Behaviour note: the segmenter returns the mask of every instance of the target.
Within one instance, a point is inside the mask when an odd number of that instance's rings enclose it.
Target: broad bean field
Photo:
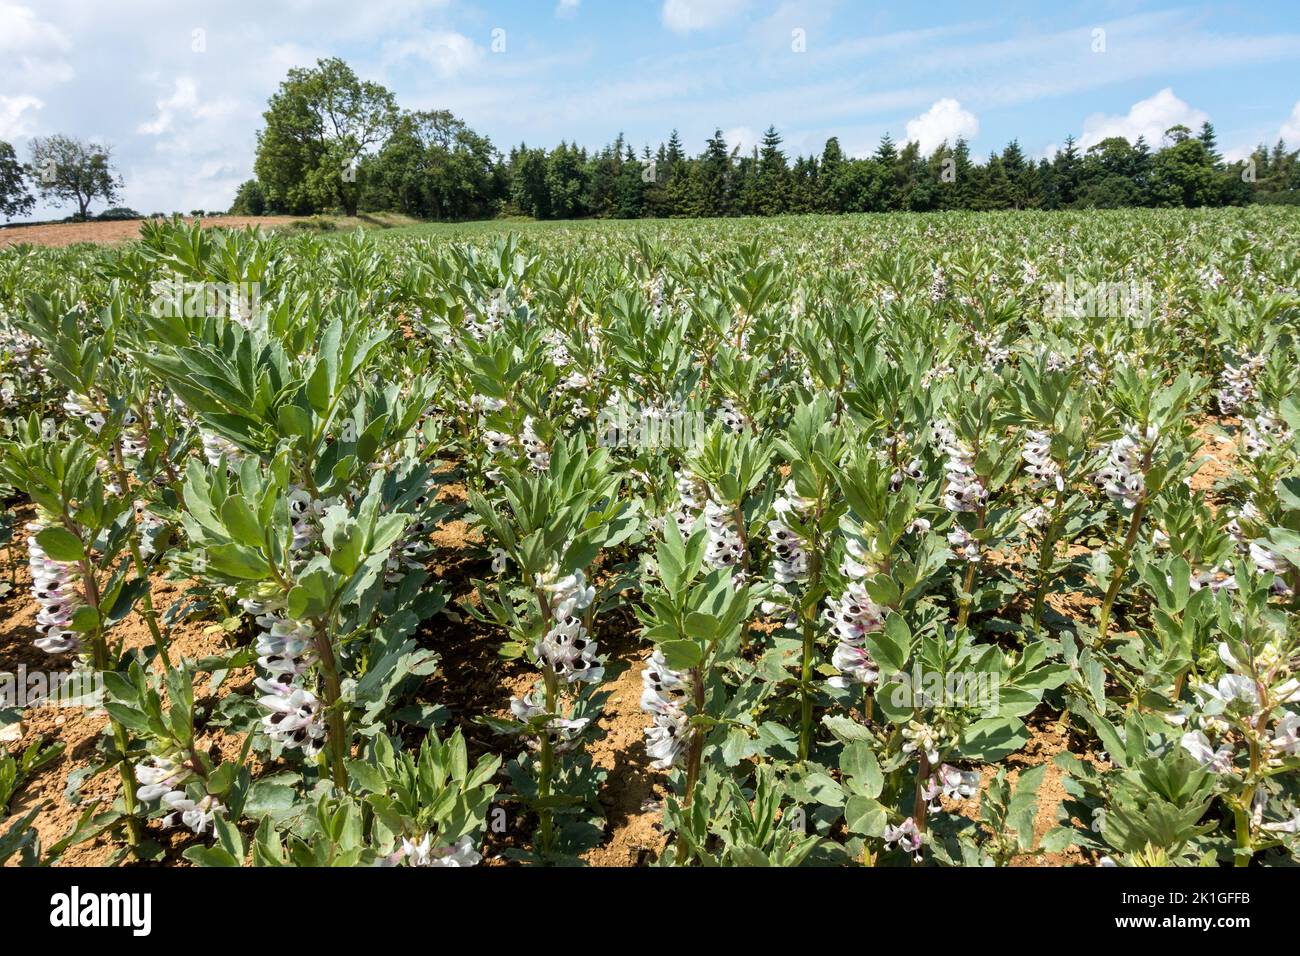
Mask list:
[[[1225,210],[938,214],[419,229],[332,235],[219,230],[158,220],[121,248],[0,249],[0,474],[5,500],[0,642],[0,862],[246,866],[658,865],[679,866],[1289,865],[1300,847],[1300,213],[1257,207]]]

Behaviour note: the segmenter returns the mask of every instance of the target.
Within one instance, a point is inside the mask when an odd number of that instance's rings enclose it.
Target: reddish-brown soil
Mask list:
[[[1191,478],[1191,489],[1205,492],[1212,507],[1218,504],[1215,488],[1217,483],[1234,473],[1240,446],[1236,434],[1238,430],[1236,419],[1219,418],[1206,421],[1197,428],[1194,438],[1201,443],[1199,455],[1201,459],[1198,469]]]
[[[40,803],[45,806],[33,824],[46,848],[68,833],[86,806],[98,800],[101,810],[107,810],[119,796],[120,782],[115,771],[93,776],[81,789],[82,801],[74,806],[64,795],[70,773],[90,762],[107,721],[102,711],[46,706],[27,708],[17,729],[17,742],[7,745],[12,753],[39,741],[45,746],[62,741],[66,749],[60,757],[39,769],[33,779],[18,791],[9,808],[12,815],[21,816]],[[15,548],[12,556],[21,562],[7,569],[6,576],[17,584],[0,602],[0,671],[16,672],[21,663],[29,670],[66,671],[73,664],[70,655],[49,656],[33,646],[37,606],[30,596],[30,578],[21,549]],[[222,650],[225,641],[220,632],[207,623],[186,623],[166,631],[173,660],[202,658]],[[114,849],[106,837],[71,847],[61,861],[68,865],[103,865]],[[111,632],[129,649],[148,645],[153,641],[144,619],[135,613]],[[239,743],[216,731],[199,737],[199,747],[226,757],[235,757]],[[160,612],[179,596],[178,586],[159,575],[152,578],[153,598]],[[234,670],[219,692],[220,696],[246,684],[252,675]],[[167,846],[177,840],[178,835],[151,828],[150,837]],[[203,701],[202,682],[196,689],[196,700]]]
[[[56,223],[33,225],[13,225],[0,228],[0,248],[10,245],[27,244],[46,246],[66,246],[78,243],[115,244],[127,242],[138,239],[142,218],[116,221],[93,221],[78,223]],[[299,219],[291,216],[222,216],[201,219],[202,228],[243,228],[251,225],[269,229],[282,227]],[[194,222],[190,217],[186,222]]]

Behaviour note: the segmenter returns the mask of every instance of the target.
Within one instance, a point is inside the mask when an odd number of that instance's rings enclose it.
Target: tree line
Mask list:
[[[1082,150],[1072,137],[1050,158],[1028,157],[1016,140],[980,161],[962,138],[924,155],[916,143],[897,144],[887,133],[870,157],[848,157],[835,136],[827,140],[820,154],[788,158],[773,126],[748,152],[727,142],[720,129],[707,139],[703,151],[691,156],[675,130],[664,144],[636,148],[621,135],[597,151],[564,141],[551,149],[521,144],[504,153],[449,112],[401,110],[392,92],[377,83],[361,80],[342,59],[332,58],[291,70],[269,101],[255,151],[254,177],[240,186],[230,212],[243,215],[396,212],[428,220],[465,220],[517,215],[540,219],[759,216],[799,213],[1200,206],[1300,202],[1300,151],[1261,145],[1246,159],[1229,163],[1222,157],[1210,122],[1195,131],[1179,125],[1166,130],[1159,145],[1112,136]],[[95,200],[114,202],[122,186],[106,147],[58,135],[32,140],[30,162],[20,165],[11,145],[0,141],[0,212],[7,217],[29,213],[35,204],[28,182],[50,202],[76,205],[81,219]]]
[[[1209,122],[1196,131],[1178,125],[1167,130],[1158,145],[1113,136],[1082,150],[1072,137],[1050,158],[1029,158],[1016,141],[980,161],[962,138],[924,155],[916,143],[897,144],[886,134],[871,157],[848,157],[836,137],[830,138],[819,155],[788,158],[774,127],[749,152],[727,143],[721,130],[708,139],[702,152],[691,156],[676,131],[656,148],[636,148],[621,136],[594,152],[567,141],[549,149],[521,144],[504,153],[447,111],[402,111],[391,92],[376,83],[361,81],[341,59],[330,59],[291,71],[269,103],[258,140],[254,179],[243,184],[231,212],[247,214],[395,211],[423,219],[454,220],[518,214],[539,219],[678,217],[943,210],[1047,209],[1137,206],[1214,206],[1264,202],[1296,202],[1300,192],[1300,155],[1280,141],[1270,150],[1261,145],[1248,160],[1225,162]]]

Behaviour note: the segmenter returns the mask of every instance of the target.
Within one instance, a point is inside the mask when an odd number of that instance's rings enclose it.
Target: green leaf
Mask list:
[[[143,713],[131,706],[113,702],[105,703],[105,708],[110,715],[125,727],[131,730],[142,733],[150,731],[150,722]]]
[[[685,627],[690,636],[699,640],[712,641],[718,636],[718,620],[711,615],[698,612],[691,612],[686,615],[685,622]]]
[[[987,762],[995,762],[1019,750],[1028,742],[1029,734],[1022,721],[1015,717],[995,717],[980,720],[966,727],[958,749],[963,758]]]
[[[251,507],[244,497],[236,495],[228,498],[223,503],[220,510],[223,523],[235,541],[250,548],[259,549],[264,546],[264,530],[260,525]]]
[[[856,741],[871,740],[871,734],[866,726],[845,716],[839,715],[827,715],[822,718],[822,723],[837,739],[846,744]]]
[[[208,846],[196,845],[188,848],[182,854],[184,858],[198,866],[205,867],[239,867],[242,863],[237,860],[226,849],[215,846]]]
[[[666,666],[673,670],[686,670],[696,667],[703,658],[703,651],[695,641],[687,640],[671,640],[660,643],[659,648],[663,654]]]
[[[292,786],[267,779],[254,782],[250,787],[244,803],[243,812],[246,817],[253,819],[281,814],[291,810],[295,807],[297,799],[296,791]]]
[[[371,764],[363,761],[350,761],[346,762],[350,778],[358,784],[364,792],[381,794],[386,792],[387,784],[383,774]]]
[[[270,566],[260,552],[237,544],[227,543],[213,546],[209,551],[209,564],[212,570],[232,577],[249,580],[262,580],[270,576]]]
[[[99,625],[101,618],[96,609],[88,605],[82,605],[74,611],[70,623],[71,629],[80,633],[87,633],[93,631]]]
[[[879,796],[883,788],[884,778],[875,754],[865,741],[856,741],[845,746],[840,759],[840,769],[848,778],[849,788],[858,795],[874,798]]]
[[[326,361],[319,361],[306,384],[306,391],[308,400],[314,410],[323,416],[329,407],[332,392],[329,370]]]
[[[892,612],[887,619],[884,629],[867,635],[866,642],[873,659],[882,669],[883,674],[891,674],[903,671],[910,655],[911,641],[911,633],[901,615]]]
[[[850,833],[871,837],[882,837],[887,823],[887,813],[884,807],[874,799],[860,795],[855,795],[849,798],[845,807],[845,824]]]
[[[82,542],[78,537],[63,527],[49,527],[36,534],[36,542],[51,560],[63,562],[78,562],[84,559],[85,555]]]

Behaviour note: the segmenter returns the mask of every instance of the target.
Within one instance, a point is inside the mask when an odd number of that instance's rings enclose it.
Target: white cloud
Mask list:
[[[40,20],[30,8],[0,1],[0,53],[9,54],[31,52],[45,52],[52,49],[66,52],[70,46],[68,38],[53,24]]]
[[[724,138],[730,151],[734,151],[739,147],[739,155],[746,155],[752,152],[753,148],[759,143],[760,138],[750,127],[742,126],[730,129],[724,132]]]
[[[211,103],[201,103],[198,96],[198,84],[192,77],[182,76],[175,80],[172,95],[156,102],[158,113],[154,120],[140,123],[135,132],[145,135],[157,136],[172,129],[178,115],[187,119],[202,120],[213,120],[234,114],[240,105],[235,100],[224,98]]]
[[[402,40],[386,43],[384,47],[384,58],[387,63],[394,64],[408,58],[416,58],[427,62],[444,79],[459,76],[480,61],[485,51],[465,35],[452,31],[422,30]]]
[[[224,162],[218,159],[195,161],[189,159],[176,163],[121,164],[121,169],[125,182],[121,203],[142,213],[179,211],[188,212],[193,209],[222,210],[228,208],[240,184],[250,173],[241,156],[238,163]],[[178,191],[175,184],[183,181],[184,189]]]
[[[42,87],[69,81],[75,76],[75,69],[62,55],[70,50],[72,45],[66,34],[53,24],[41,19],[29,8],[0,0],[0,87],[23,88]]]
[[[23,115],[30,111],[40,110],[45,104],[39,99],[31,95],[7,96],[0,95],[0,140],[9,141],[31,135],[32,129],[28,118]]]
[[[905,142],[916,142],[923,154],[928,154],[945,142],[952,145],[960,138],[971,139],[977,135],[979,128],[978,118],[971,112],[962,108],[960,102],[952,98],[944,98],[937,101],[924,113],[907,122]]]
[[[569,18],[575,16],[582,0],[560,0],[555,10],[555,16],[563,18]]]
[[[749,0],[665,0],[661,14],[664,24],[672,31],[681,33],[717,27],[728,21],[747,6]]]
[[[1148,98],[1135,103],[1125,116],[1109,116],[1102,114],[1094,114],[1085,119],[1078,146],[1085,150],[1107,138],[1118,136],[1134,143],[1141,135],[1152,150],[1160,147],[1166,130],[1176,125],[1183,125],[1195,132],[1210,116],[1203,111],[1192,107],[1177,97],[1169,87]]]
[[[1237,134],[1239,138],[1236,144],[1224,149],[1223,156],[1229,162],[1235,162],[1249,158],[1260,144],[1270,150],[1280,138],[1290,150],[1294,150],[1300,143],[1300,101],[1296,101],[1289,115],[1282,123],[1275,133],[1266,128],[1258,128],[1248,133],[1242,132]]]
[[[1294,149],[1300,145],[1300,101],[1297,101],[1293,108],[1289,117],[1282,125],[1279,131],[1279,138],[1283,139],[1290,148]]]

